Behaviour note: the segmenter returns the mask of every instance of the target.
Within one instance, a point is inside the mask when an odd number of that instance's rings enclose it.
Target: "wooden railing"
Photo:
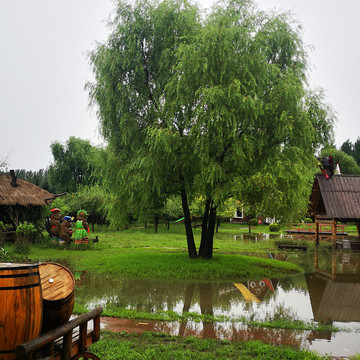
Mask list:
[[[295,224],[290,227],[287,228],[287,232],[308,233],[315,233],[316,231],[316,224],[314,223],[298,223],[300,224]],[[319,233],[328,233],[332,234],[333,232],[333,227],[332,223],[320,223],[318,224],[319,228]],[[338,224],[336,226],[337,229],[337,233],[345,233],[345,229],[348,225]]]
[[[34,339],[17,346],[15,352],[17,359],[32,360],[36,359],[49,360],[74,360],[82,358],[87,359],[99,360],[98,357],[87,350],[89,346],[100,339],[100,315],[103,309],[100,307],[94,309],[87,313],[77,317],[60,326],[45,333]],[[88,332],[88,322],[93,320],[93,329]],[[78,327],[78,331],[73,330]]]

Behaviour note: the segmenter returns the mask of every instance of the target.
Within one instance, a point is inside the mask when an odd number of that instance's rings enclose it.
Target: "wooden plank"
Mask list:
[[[79,350],[82,352],[86,350],[86,344],[87,326],[87,322],[81,325],[80,324],[80,329],[79,346]]]
[[[99,315],[95,317],[93,321],[94,337],[94,342],[95,342],[99,341],[100,337],[100,315]]]
[[[302,250],[306,251],[307,250],[307,246],[305,245],[286,244],[278,244],[277,246],[281,249],[295,249]]]
[[[71,330],[63,336],[63,341],[62,356],[62,360],[70,360],[72,355],[71,353],[72,351],[72,330]]]
[[[94,339],[94,335],[92,330],[90,333],[88,333],[86,337],[85,348],[86,349],[95,342]],[[71,352],[71,356],[74,356],[81,352],[79,345],[79,341],[75,341],[77,342],[73,342]],[[62,358],[58,359],[61,360],[61,359]]]

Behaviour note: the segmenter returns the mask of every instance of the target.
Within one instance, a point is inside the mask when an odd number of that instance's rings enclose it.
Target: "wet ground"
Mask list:
[[[346,356],[360,352],[359,334],[360,330],[360,253],[354,251],[330,250],[321,252],[295,252],[284,254],[269,254],[263,255],[284,261],[288,261],[305,265],[307,274],[277,279],[250,279],[246,281],[204,282],[164,282],[144,280],[132,281],[107,277],[97,277],[75,272],[76,282],[76,301],[92,306],[114,306],[131,310],[153,313],[170,310],[180,314],[187,312],[211,315],[215,317],[225,316],[230,320],[218,322],[174,322],[103,318],[102,322],[104,327],[114,331],[140,332],[145,331],[158,331],[174,335],[239,340],[259,339],[267,343],[286,344],[302,349],[315,350],[322,354],[332,354],[338,356]],[[241,318],[258,321],[284,319],[321,322],[345,329],[340,332],[319,332],[252,327],[235,320]]]

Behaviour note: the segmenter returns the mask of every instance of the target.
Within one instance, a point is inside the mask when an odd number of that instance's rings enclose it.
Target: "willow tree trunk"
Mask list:
[[[184,179],[181,174],[180,177],[180,182],[181,186],[180,191],[181,193],[182,205],[185,221],[185,226],[187,242],[188,250],[188,254],[190,258],[197,258],[197,253],[191,223],[191,218],[190,211],[188,203],[186,190],[185,187]]]
[[[206,204],[203,218],[202,229],[201,242],[200,246],[199,255],[203,258],[207,259],[211,259],[213,254],[213,241],[215,229],[216,221],[216,211],[217,207],[213,206],[212,201],[208,200]]]
[[[204,257],[206,250],[206,242],[207,230],[208,226],[209,216],[211,202],[208,198],[205,205],[205,208],[202,220],[202,225],[201,240],[199,250],[199,255],[200,257]]]

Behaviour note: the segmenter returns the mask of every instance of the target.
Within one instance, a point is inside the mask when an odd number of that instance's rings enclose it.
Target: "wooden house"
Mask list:
[[[336,230],[336,221],[347,222],[356,222],[359,235],[360,237],[360,176],[350,175],[334,175],[328,178],[321,174],[317,174],[314,180],[310,201],[309,215],[317,222],[332,221]]]

